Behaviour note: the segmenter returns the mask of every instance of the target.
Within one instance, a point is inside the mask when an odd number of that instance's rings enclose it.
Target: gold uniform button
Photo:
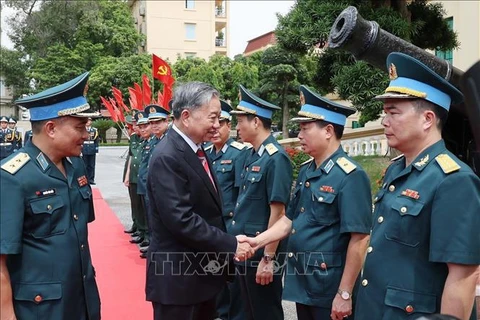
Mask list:
[[[291,252],[289,252],[288,255],[289,258],[293,257],[293,253]]]
[[[414,310],[413,306],[412,305],[408,305],[405,307],[405,311],[408,313],[412,313]]]
[[[246,169],[247,173],[249,170],[249,168],[247,166]]]
[[[324,198],[323,197],[319,197],[318,201],[321,202],[323,202]]]
[[[310,185],[310,183],[308,181],[305,183],[305,187],[307,187],[307,189]]]
[[[300,213],[301,211],[302,213],[305,211],[304,207],[301,207],[300,209]]]
[[[383,216],[379,216],[377,220],[379,222],[377,223],[382,223],[384,220]]]
[[[371,253],[373,251],[373,247],[369,246],[367,249],[367,253]]]
[[[400,209],[401,213],[406,213],[407,212],[407,208],[405,207],[403,207]]]
[[[229,215],[231,217],[233,217],[233,212],[230,212]]]
[[[216,161],[212,161],[214,162],[211,164],[215,165],[216,163]]]
[[[82,243],[80,247],[82,251],[83,249],[84,251],[84,245]]]
[[[34,298],[35,303],[37,303],[37,304],[43,301],[43,297],[40,295],[36,295]]]
[[[244,191],[246,187],[246,186],[244,184],[243,189]]]
[[[225,172],[225,168],[222,168],[222,172]]]
[[[395,186],[394,185],[390,185],[389,187],[389,191],[391,192],[395,191]]]
[[[251,181],[254,182],[255,180],[255,178],[252,178]]]
[[[362,285],[362,286],[366,287],[368,285],[368,281],[369,280],[365,279],[364,280],[363,279],[361,283]]]
[[[291,231],[291,234],[295,234],[296,232],[295,228],[294,230],[293,228]]]
[[[47,206],[47,210],[51,210],[52,208],[52,207],[49,203]]]
[[[236,207],[240,206],[239,205],[238,201],[236,204]]]
[[[78,221],[79,218],[78,217],[75,213],[73,216],[74,220]]]
[[[232,224],[233,225],[235,225],[235,221],[233,219]]]

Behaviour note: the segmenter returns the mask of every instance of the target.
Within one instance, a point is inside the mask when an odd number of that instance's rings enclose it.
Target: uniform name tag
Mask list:
[[[260,172],[261,167],[259,166],[253,166],[251,170],[253,172]]]
[[[88,184],[88,181],[85,175],[82,176],[77,179],[77,180],[79,184],[80,187],[82,187]]]
[[[420,196],[419,195],[418,191],[413,190],[409,189],[407,189],[403,191],[400,193],[404,196],[405,196],[418,200]]]
[[[46,189],[48,190],[44,190],[36,191],[35,194],[39,197],[45,196],[52,195],[56,194],[56,190],[54,189]]]
[[[230,160],[221,160],[221,164],[231,164],[232,162],[231,158]]]

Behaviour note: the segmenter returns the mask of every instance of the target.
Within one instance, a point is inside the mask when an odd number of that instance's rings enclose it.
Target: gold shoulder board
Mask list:
[[[20,152],[13,157],[2,165],[1,168],[6,171],[13,175],[14,174],[27,163],[30,159],[29,155],[26,153]]]
[[[308,160],[300,164],[300,166],[302,166],[311,162],[315,159],[313,157]]]
[[[241,150],[245,148],[245,145],[236,141],[233,141],[230,145],[235,148],[239,150]]]
[[[336,162],[341,168],[344,172],[348,174],[353,171],[356,167],[356,165],[351,162],[351,161],[344,157],[339,157]]]
[[[454,159],[453,159],[447,154],[440,154],[435,158],[437,162],[445,174],[448,174],[457,171],[461,168]]]
[[[267,151],[270,156],[274,154],[278,151],[278,149],[274,144],[270,143],[268,144],[267,144],[265,148],[266,148]]]

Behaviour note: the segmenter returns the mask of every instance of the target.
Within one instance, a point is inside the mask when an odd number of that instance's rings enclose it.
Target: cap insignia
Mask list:
[[[392,62],[389,67],[389,76],[390,80],[394,80],[398,78],[396,67]]]

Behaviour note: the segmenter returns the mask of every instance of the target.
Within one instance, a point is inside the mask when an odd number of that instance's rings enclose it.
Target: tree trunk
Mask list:
[[[122,132],[122,131],[119,126],[117,126],[116,131],[116,143],[120,143],[121,142]]]
[[[284,84],[283,96],[283,100],[282,98],[283,105],[282,130],[282,135],[284,139],[289,138],[289,134],[287,126],[289,119],[290,114],[289,113],[289,108],[287,96],[288,86],[288,82]]]

